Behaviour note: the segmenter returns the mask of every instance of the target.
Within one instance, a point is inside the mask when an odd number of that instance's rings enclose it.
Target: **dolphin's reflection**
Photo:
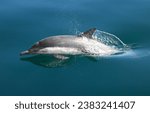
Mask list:
[[[30,62],[36,65],[45,67],[49,68],[62,67],[69,65],[70,65],[74,58],[72,57],[71,57],[68,59],[64,60],[58,59],[53,56],[47,55],[33,55],[35,56],[23,57],[25,58],[20,58],[20,60]]]

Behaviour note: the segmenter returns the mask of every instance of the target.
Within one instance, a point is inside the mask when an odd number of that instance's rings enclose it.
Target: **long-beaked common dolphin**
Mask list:
[[[91,56],[89,55],[102,56],[115,54],[121,51],[117,48],[112,46],[110,46],[102,41],[98,40],[93,37],[93,34],[96,30],[96,28],[91,28],[93,29],[89,29],[89,30],[78,35],[64,35],[52,36],[41,40],[37,42],[29,49],[20,53],[20,55],[35,54],[48,54],[53,55],[58,58],[62,59],[63,58],[67,58],[64,56],[71,55],[82,55]],[[110,34],[108,33],[103,32],[104,36],[107,36],[108,34],[108,39]],[[122,42],[120,43],[124,46],[125,44]]]

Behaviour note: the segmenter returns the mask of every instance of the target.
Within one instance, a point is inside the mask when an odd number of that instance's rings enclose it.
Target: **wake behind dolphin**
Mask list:
[[[68,56],[72,55],[76,55],[95,56],[107,56],[124,52],[124,51],[127,46],[126,44],[125,44],[118,38],[114,35],[101,31],[95,29],[97,28],[92,28],[87,31],[82,33],[78,35],[64,35],[52,36],[41,40],[37,42],[29,49],[20,53],[20,55],[35,54],[45,54],[54,55],[56,58],[61,59],[65,59],[69,58]]]

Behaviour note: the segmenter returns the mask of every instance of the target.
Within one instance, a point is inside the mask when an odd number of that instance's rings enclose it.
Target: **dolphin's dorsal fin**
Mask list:
[[[93,33],[96,31],[96,28],[92,28],[78,35],[79,36],[83,36],[88,38],[92,38]]]

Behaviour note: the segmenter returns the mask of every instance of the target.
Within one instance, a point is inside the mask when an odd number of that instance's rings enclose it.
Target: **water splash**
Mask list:
[[[110,55],[105,57],[118,58],[118,57],[125,58],[141,58],[145,57],[150,56],[150,51],[147,49],[142,47],[137,44],[128,44],[128,45],[121,41],[118,37],[114,35],[103,31],[97,30],[96,30],[93,35],[93,38],[96,39],[96,40],[101,42],[108,46],[118,50],[121,51],[116,54]]]
[[[107,56],[116,55],[122,54],[131,49],[130,46],[127,45],[121,41],[118,37],[114,35],[103,31],[97,30],[93,33],[92,37],[95,41],[96,40],[96,42],[94,41],[89,40],[91,41],[89,41],[87,37],[82,37],[87,40],[84,40],[84,45],[88,45],[85,47],[88,54],[87,55],[94,57],[103,57]]]
[[[127,45],[121,41],[118,37],[114,35],[103,31],[97,30],[96,30],[93,35],[93,38],[96,39],[96,40],[101,42],[108,46],[109,46],[116,49],[122,50],[128,47],[127,46]]]

